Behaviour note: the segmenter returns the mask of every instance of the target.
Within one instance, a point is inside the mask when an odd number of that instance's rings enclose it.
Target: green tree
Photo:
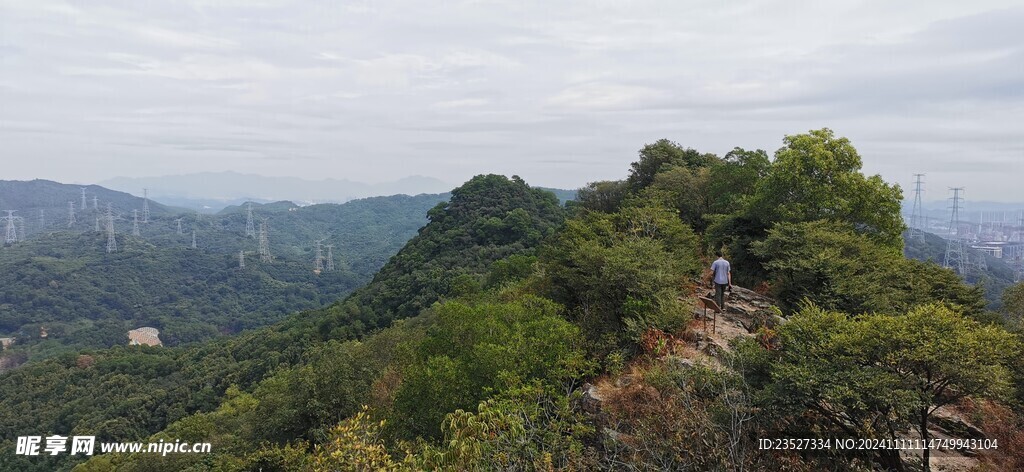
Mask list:
[[[750,210],[770,225],[777,222],[800,222],[826,219],[848,223],[857,230],[894,249],[902,249],[902,233],[905,227],[900,214],[902,192],[899,186],[889,186],[877,175],[868,177],[861,173],[861,158],[848,139],[836,137],[832,131],[827,128],[784,137],[784,146],[775,153],[775,159],[767,175],[758,182]]]
[[[1016,326],[1020,326],[1022,321],[1024,321],[1024,282],[1015,285],[1005,290],[1002,296],[1003,310],[1010,322]]]
[[[825,311],[812,306],[807,307],[778,329],[779,350],[772,352],[770,362],[758,364],[769,368],[769,380],[761,385],[761,401],[766,413],[789,425],[788,433],[829,435],[831,430],[857,438],[895,438],[907,427],[916,427],[924,440],[928,439],[927,424],[936,409],[969,396],[1005,397],[1009,390],[1008,362],[1019,346],[1013,335],[996,326],[983,325],[941,305],[925,305],[901,315],[872,314],[854,318],[842,313]],[[890,470],[904,470],[898,451],[882,451],[877,459]],[[764,382],[765,377],[750,376],[751,382]]]
[[[762,259],[772,285],[773,294],[785,311],[794,311],[807,299],[824,308],[850,313],[906,311],[917,305],[940,302],[959,306],[972,316],[981,316],[985,304],[981,290],[967,285],[953,273],[932,263],[908,260],[903,255],[877,243],[867,235],[858,233],[848,224],[822,220],[802,223],[781,223],[772,228],[764,240],[751,243],[753,253]]]
[[[683,148],[678,144],[666,139],[660,139],[654,143],[645,145],[639,152],[639,159],[631,164],[631,170],[626,182],[629,189],[632,193],[637,193],[642,189],[648,186],[653,182],[656,175],[673,167],[680,166],[690,168],[704,167],[711,164],[717,158],[711,154],[702,154],[691,148]]]

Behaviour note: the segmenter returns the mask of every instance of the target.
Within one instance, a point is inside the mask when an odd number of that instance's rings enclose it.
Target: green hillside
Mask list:
[[[569,207],[560,207],[555,196],[513,177],[477,176],[427,212],[429,223],[383,266],[371,282],[335,304],[291,315],[274,325],[199,344],[175,348],[119,347],[61,355],[0,375],[0,468],[15,470],[135,471],[540,470],[596,470],[901,471],[921,468],[917,458],[890,448],[763,449],[761,439],[870,442],[983,436],[1007,445],[1019,442],[1024,380],[1020,296],[1000,318],[986,313],[983,293],[941,266],[905,257],[900,188],[861,171],[861,158],[849,140],[823,129],[785,137],[771,160],[766,152],[735,149],[721,158],[664,140],[644,146],[623,180],[590,184]],[[179,441],[212,443],[212,454],[101,454],[90,458],[14,456],[14,438],[28,430],[96,434],[98,441]],[[705,270],[720,251],[733,262],[733,276],[758,290],[736,289],[710,332],[697,317],[697,296],[706,293]],[[1014,456],[1002,450],[944,451],[945,455],[974,462],[983,470],[1016,470]]]
[[[293,312],[321,306],[337,300],[363,284],[425,223],[424,213],[447,195],[373,197],[339,205],[327,204],[300,208],[290,205],[253,206],[255,219],[267,218],[272,262],[262,262],[258,255],[256,238],[245,236],[245,213],[196,216],[190,213],[154,215],[148,224],[140,224],[140,236],[131,236],[130,222],[116,221],[117,252],[106,253],[107,238],[103,231],[67,229],[29,235],[28,241],[6,245],[0,253],[0,336],[14,336],[18,343],[4,355],[22,361],[44,357],[71,350],[125,344],[127,330],[143,326],[157,327],[166,346],[195,342],[270,324]],[[315,239],[331,245],[336,270],[314,274]],[[240,270],[239,251],[245,252],[245,268]],[[177,234],[177,219],[182,218],[183,234]],[[191,249],[192,231],[196,233],[197,249]]]

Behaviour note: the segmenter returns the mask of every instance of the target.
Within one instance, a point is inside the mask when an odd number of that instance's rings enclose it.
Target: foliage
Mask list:
[[[541,265],[550,281],[552,296],[569,309],[575,322],[582,326],[588,338],[598,342],[590,348],[602,355],[630,339],[635,342],[646,328],[654,327],[673,332],[682,326],[685,308],[677,298],[687,294],[689,279],[697,274],[696,251],[698,242],[691,230],[665,208],[653,207],[629,207],[612,214],[587,212],[568,221],[562,231],[541,252]]]
[[[629,190],[633,193],[637,193],[642,189],[650,185],[658,173],[668,170],[673,167],[680,166],[687,168],[696,168],[706,166],[716,157],[709,154],[702,154],[691,148],[684,149],[678,144],[666,139],[660,139],[654,143],[645,145],[639,152],[639,159],[631,164],[630,174],[626,181]]]
[[[1018,283],[1003,292],[1002,297],[1003,309],[1010,322],[1015,326],[1021,326],[1022,321],[1024,321],[1024,283]]]
[[[585,444],[592,441],[594,430],[581,413],[572,408],[572,398],[537,380],[522,386],[506,390],[479,404],[475,413],[459,409],[447,415],[442,426],[444,439],[438,447],[427,443],[412,458],[419,470],[585,470],[596,468],[595,450]]]
[[[359,200],[340,205],[319,205],[287,211],[273,217],[281,226],[272,228],[274,263],[265,263],[250,255],[245,271],[238,268],[238,250],[256,251],[254,239],[244,237],[244,215],[234,213],[216,221],[209,217],[199,224],[200,251],[187,248],[191,236],[177,236],[172,216],[154,216],[140,238],[118,234],[119,252],[108,254],[104,252],[105,236],[95,232],[59,232],[37,236],[5,248],[0,269],[0,333],[17,337],[16,350],[28,352],[31,361],[78,349],[110,347],[127,343],[127,331],[142,326],[156,327],[164,344],[172,346],[204,340],[272,324],[293,312],[324,306],[344,296],[363,283],[424,223],[423,213],[442,197],[436,196],[407,197],[403,196]],[[333,232],[338,271],[315,274],[312,270],[311,240]],[[39,336],[43,326],[48,331],[46,340]]]
[[[901,234],[904,228],[900,212],[901,189],[887,184],[878,175],[869,177],[861,173],[861,158],[846,138],[837,138],[830,129],[822,129],[785,137],[783,148],[776,151],[774,161],[766,169],[756,163],[751,170],[760,175],[749,198],[741,198],[742,208],[735,213],[713,217],[705,238],[712,247],[725,249],[734,263],[734,277],[737,282],[753,285],[763,280],[767,275],[760,258],[751,252],[752,243],[765,238],[767,231],[777,224],[826,220],[849,226],[856,232],[867,236],[877,243],[896,251],[902,248]]]
[[[1019,345],[1010,334],[995,326],[984,326],[941,305],[926,305],[901,315],[874,314],[851,318],[845,314],[807,307],[777,330],[781,348],[770,353],[769,378],[754,376],[747,380],[759,388],[759,406],[783,428],[778,434],[801,437],[895,438],[908,427],[921,427],[938,407],[953,403],[967,396],[1005,396],[1009,388],[1008,359]],[[877,458],[884,466],[903,470],[897,452],[883,450]],[[927,439],[926,429],[919,429],[923,439]]]
[[[330,430],[328,438],[323,444],[316,446],[312,461],[312,470],[325,472],[346,470],[359,471],[365,470],[384,471],[399,471],[399,464],[391,458],[381,438],[381,433],[386,421],[376,421],[372,419],[365,408]]]
[[[403,374],[403,381],[395,395],[393,421],[399,435],[410,439],[420,436],[432,438],[440,437],[440,427],[446,414],[459,409],[468,409],[496,391],[515,387],[534,379],[544,380],[557,385],[565,384],[569,391],[576,380],[590,369],[590,363],[585,359],[579,329],[558,317],[561,307],[548,300],[529,296],[512,302],[488,302],[475,304],[453,301],[442,304],[434,309],[438,320],[415,350],[416,358]]]
[[[868,236],[856,232],[848,224],[820,221],[776,225],[764,240],[752,243],[753,253],[765,261],[764,266],[770,273],[774,296],[785,311],[794,311],[807,299],[826,309],[852,313],[905,311],[914,306],[934,302],[943,302],[959,306],[972,315],[980,315],[984,307],[981,290],[965,285],[956,275],[933,264],[909,260],[887,247],[881,246]]]
[[[327,335],[335,327],[344,327],[354,324],[370,327],[386,326],[391,320],[413,316],[448,294],[462,275],[478,276],[486,272],[493,262],[517,254],[529,255],[545,236],[553,233],[563,218],[563,211],[553,193],[528,187],[519,177],[508,178],[496,175],[480,175],[454,190],[450,201],[439,204],[428,212],[430,222],[378,272],[371,284],[358,291],[345,302],[329,309],[329,319],[323,320],[319,329]]]

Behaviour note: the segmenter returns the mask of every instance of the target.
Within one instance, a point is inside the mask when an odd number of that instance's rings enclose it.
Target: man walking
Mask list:
[[[715,301],[724,313],[725,308],[724,303],[724,294],[727,287],[731,293],[731,267],[729,262],[724,258],[721,250],[716,251],[717,260],[712,263],[711,269],[714,277],[713,280],[715,288]]]

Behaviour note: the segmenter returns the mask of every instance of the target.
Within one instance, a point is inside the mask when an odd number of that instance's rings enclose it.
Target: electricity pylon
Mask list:
[[[139,224],[138,211],[133,209],[133,219],[132,236],[140,236]]]
[[[69,228],[73,227],[76,222],[74,203],[73,201],[69,201],[69,206],[68,221],[67,225]]]
[[[268,224],[268,218],[263,218],[260,225],[258,241],[258,250],[261,262],[271,262],[272,258],[269,247]]]
[[[6,216],[0,218],[6,222],[6,232],[5,243],[13,243],[18,242],[18,237],[16,223],[20,217],[14,216],[15,210],[6,210],[7,214]]]
[[[952,269],[962,276],[966,275],[965,270],[965,261],[962,236],[959,230],[959,225],[960,221],[959,217],[960,203],[962,200],[961,193],[965,189],[961,188],[950,188],[953,192],[951,212],[948,235],[946,252],[944,260],[944,267]]]
[[[245,267],[245,255],[244,251],[239,251],[239,269],[244,269]]]
[[[319,273],[323,270],[323,257],[322,250],[321,246],[322,240],[316,240],[315,242],[316,246],[315,249],[314,270]]]
[[[335,270],[335,266],[334,261],[332,249],[334,245],[326,245],[327,251],[327,256],[325,270],[330,272]]]
[[[247,215],[245,235],[248,237],[255,237],[256,235],[253,218],[252,207],[251,201],[247,205]]]
[[[95,195],[94,194],[93,201],[93,208],[94,210],[98,210],[98,197]]]
[[[923,238],[923,227],[922,223],[923,211],[922,206],[923,178],[925,174],[914,174],[915,178],[915,187],[914,191],[915,195],[910,220],[910,234],[912,238]]]
[[[183,218],[178,218],[177,220],[176,218],[177,226],[177,234],[179,235],[183,235],[183,229],[182,224]]]
[[[148,189],[143,188],[144,194],[142,210],[142,223],[148,223],[149,221],[150,211],[148,203]]]
[[[87,206],[86,193],[87,188],[83,187],[84,188],[80,188],[81,192],[81,208],[84,212]]]
[[[114,224],[114,215],[113,215],[111,203],[108,202],[107,206],[106,217],[107,247],[107,253],[117,252],[117,247]]]
[[[197,247],[196,235],[196,231],[194,230],[192,230],[192,238],[191,247],[192,249],[196,249]]]

